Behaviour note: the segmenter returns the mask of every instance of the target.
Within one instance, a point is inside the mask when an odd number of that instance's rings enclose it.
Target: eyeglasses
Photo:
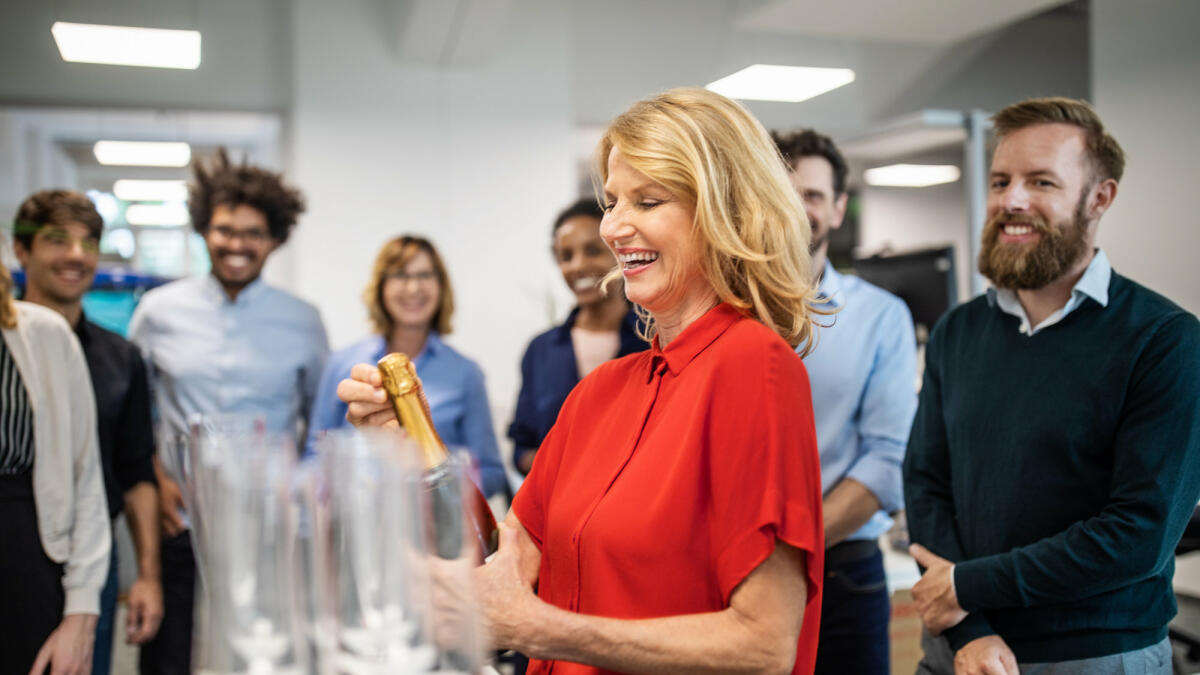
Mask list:
[[[422,271],[411,273],[401,271],[397,271],[386,274],[386,280],[397,280],[401,282],[415,281],[422,285],[434,283],[439,278],[435,271]]]
[[[260,229],[252,229],[240,230],[227,226],[210,227],[210,231],[219,239],[225,241],[231,241],[235,239],[241,239],[250,244],[260,244],[266,242],[270,236],[268,231]]]
[[[67,251],[72,249],[77,242],[84,254],[90,256],[99,255],[100,249],[99,240],[92,236],[76,237],[62,229],[48,227],[41,230],[38,235],[38,239],[46,245],[56,250]]]

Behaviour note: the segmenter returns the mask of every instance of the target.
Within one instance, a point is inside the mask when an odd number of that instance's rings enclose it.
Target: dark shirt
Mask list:
[[[110,518],[115,518],[123,509],[124,493],[140,482],[156,484],[153,463],[155,449],[151,418],[149,393],[145,365],[139,350],[127,340],[90,322],[84,316],[75,329],[87,362],[96,400],[99,442],[102,468]]]
[[[562,325],[552,328],[534,338],[528,347],[522,360],[522,383],[513,420],[508,429],[508,436],[514,443],[514,459],[523,451],[538,448],[554,423],[563,404],[571,390],[579,383],[578,367],[571,337],[571,332],[579,311],[577,306]],[[616,358],[648,349],[649,344],[638,336],[636,314],[630,309],[619,330],[620,345]]]
[[[1109,284],[1107,308],[1090,297],[1058,323],[1029,336],[1018,331],[1019,320],[979,297],[947,314],[935,329],[927,346],[924,382],[903,470],[911,540],[954,562],[955,593],[968,618],[945,632],[954,650],[983,635],[999,634],[1022,663],[1092,658],[1144,648],[1162,640],[1176,609],[1172,586],[1174,550],[1200,496],[1200,322],[1166,299],[1114,273]]]

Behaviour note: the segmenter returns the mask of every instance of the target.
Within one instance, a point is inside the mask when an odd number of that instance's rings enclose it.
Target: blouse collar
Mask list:
[[[655,335],[651,347],[651,357],[652,368],[657,369],[660,361],[665,362],[672,374],[678,376],[681,371],[730,327],[745,316],[743,312],[726,303],[720,303],[695,320],[664,348],[660,346],[659,336]]]

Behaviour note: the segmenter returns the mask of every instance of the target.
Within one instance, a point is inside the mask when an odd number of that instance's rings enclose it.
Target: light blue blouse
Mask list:
[[[483,374],[478,365],[449,346],[435,333],[431,332],[422,351],[413,360],[429,403],[436,431],[452,451],[458,446],[466,448],[474,460],[479,474],[477,482],[486,496],[504,492],[507,484],[493,427]],[[338,383],[349,376],[352,366],[358,363],[375,363],[385,354],[386,344],[382,336],[375,335],[364,339],[331,355],[321,376],[311,414],[306,453],[312,453],[322,431],[348,426],[346,415],[348,406],[338,398],[336,392]]]

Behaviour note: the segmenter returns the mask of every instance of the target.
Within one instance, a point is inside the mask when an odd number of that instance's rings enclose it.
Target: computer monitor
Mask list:
[[[949,309],[957,304],[956,281],[953,246],[948,246],[893,255],[880,255],[857,259],[853,267],[856,274],[867,281],[896,295],[906,303],[913,317],[918,340],[923,342],[939,318]]]

